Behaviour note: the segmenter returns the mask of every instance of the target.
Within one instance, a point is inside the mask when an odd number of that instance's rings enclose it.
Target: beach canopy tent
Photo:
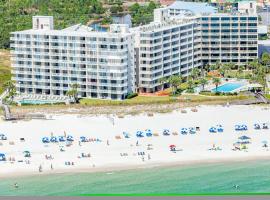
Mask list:
[[[43,143],[49,143],[50,141],[48,137],[43,137],[42,140]]]
[[[141,131],[137,131],[136,136],[139,137],[144,137],[143,134],[143,132]]]
[[[240,140],[250,140],[251,138],[247,136],[246,137],[245,135],[238,138]]]
[[[163,131],[163,135],[166,136],[170,135],[170,131],[168,129],[164,129]]]
[[[63,136],[59,136],[58,138],[59,142],[65,142],[65,137]]]
[[[241,125],[235,125],[235,130],[238,131],[244,131],[248,130],[248,129],[247,125],[243,124]]]
[[[56,142],[54,143],[58,142],[57,137],[53,136],[52,136],[50,140],[52,142]]]
[[[6,158],[5,154],[1,153],[0,154],[0,161],[6,161]]]
[[[87,140],[85,136],[81,136],[80,139],[81,142],[87,142]]]
[[[30,151],[25,151],[23,152],[24,156],[25,157],[31,157],[31,155]]]
[[[188,133],[188,129],[186,128],[182,128],[181,130],[181,134],[187,134]]]
[[[70,142],[74,141],[73,136],[69,135],[67,137],[67,141],[71,141]]]
[[[147,137],[151,137],[152,135],[152,131],[149,129],[148,128],[145,132],[145,133]]]
[[[4,134],[0,134],[0,140],[7,140],[7,138]]]

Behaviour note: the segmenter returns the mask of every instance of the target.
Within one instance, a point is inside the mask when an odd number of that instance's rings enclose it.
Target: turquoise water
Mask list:
[[[29,104],[33,105],[42,104],[48,104],[57,103],[55,101],[43,100],[20,100],[22,101],[18,101],[22,104]]]
[[[32,177],[14,178],[9,178],[1,179],[0,184],[0,196],[5,195],[72,195],[95,194],[107,193],[108,194],[140,194],[144,193],[151,194],[179,194],[232,193],[263,193],[270,192],[270,161],[251,161],[246,162],[219,164],[209,164],[188,166],[168,167],[132,170],[113,172],[112,174],[103,172],[95,173],[62,174],[52,175],[41,175]],[[14,188],[13,185],[16,181],[19,186],[18,190]],[[236,184],[240,186],[238,190],[233,187]]]
[[[241,83],[227,83],[221,86],[217,87],[217,90],[216,88],[211,91],[214,92],[226,92],[224,93],[229,92],[235,91],[234,90],[239,88],[243,86],[243,84]]]

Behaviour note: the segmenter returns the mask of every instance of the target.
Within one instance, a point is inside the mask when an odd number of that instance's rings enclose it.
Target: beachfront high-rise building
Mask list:
[[[134,58],[134,38],[126,25],[111,25],[109,32],[97,32],[88,27],[79,24],[62,30],[53,30],[53,17],[37,16],[33,18],[33,28],[29,30],[14,32],[11,33],[11,37],[13,77],[16,82],[17,91],[21,93],[26,93],[56,95],[65,95],[71,88],[74,83],[79,85],[78,91],[80,97],[100,98],[109,99],[123,99],[130,93],[135,91],[134,79],[135,75]]]
[[[135,37],[136,43],[135,45],[136,49],[136,65],[137,85],[140,92],[154,92],[163,88],[159,80],[164,77],[167,78],[173,75],[180,75],[187,76],[192,69],[193,68],[202,66],[201,57],[201,36],[199,24],[194,20],[183,20],[178,21],[170,21],[166,22],[156,21],[151,24],[132,29],[136,35]]]
[[[206,3],[177,2],[168,7],[154,10],[154,21],[149,24],[129,29],[127,25],[113,24],[108,32],[98,32],[82,25],[77,25],[61,30],[53,30],[53,17],[41,16],[33,17],[33,29],[11,33],[13,78],[16,82],[17,90],[21,93],[27,93],[57,95],[65,95],[74,83],[79,85],[79,97],[114,99],[123,99],[130,93],[135,91],[146,92],[154,92],[162,89],[161,78],[180,74],[186,77],[193,68],[200,68],[207,64],[224,63],[232,62],[238,65],[243,65],[258,57],[258,18],[256,14],[244,13],[216,13],[216,9]]]
[[[222,63],[226,63],[230,62],[234,63],[238,65],[243,65],[250,61],[255,60],[258,56],[258,34],[257,30],[258,24],[258,19],[257,15],[235,14],[213,14],[209,15],[205,15],[200,17],[201,30],[202,36],[202,56],[203,64],[214,64],[218,62]]]
[[[161,78],[179,74],[186,77],[193,68],[199,68],[207,64],[226,63],[231,62],[238,65],[243,65],[257,58],[258,45],[257,43],[258,39],[257,32],[258,19],[256,15],[235,13],[237,14],[222,14],[216,13],[206,5],[208,9],[192,10],[192,13],[185,10],[181,13],[172,12],[171,7],[156,9],[154,14],[154,22],[150,24],[132,29],[135,34],[136,48],[136,64],[137,86],[141,92],[154,92],[159,90],[163,87],[160,81]],[[191,14],[197,12],[199,14]]]

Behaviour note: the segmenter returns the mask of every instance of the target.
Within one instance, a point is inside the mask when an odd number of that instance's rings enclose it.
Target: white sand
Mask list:
[[[130,116],[123,118],[114,117],[114,126],[107,116],[87,116],[81,117],[77,115],[63,115],[53,116],[53,120],[43,120],[21,121],[16,123],[8,122],[0,122],[0,134],[3,133],[8,137],[8,141],[0,141],[4,144],[0,148],[0,153],[5,153],[7,157],[15,157],[15,162],[0,162],[0,176],[7,176],[27,174],[36,174],[40,165],[42,165],[43,173],[48,173],[72,171],[92,171],[100,169],[111,169],[133,167],[148,167],[173,163],[201,162],[229,160],[252,159],[270,156],[270,151],[266,148],[262,148],[262,141],[266,140],[270,143],[270,130],[254,130],[253,123],[270,123],[270,108],[266,109],[261,106],[233,106],[229,107],[215,106],[203,106],[198,108],[198,112],[191,112],[190,108],[186,114],[176,111],[172,113],[164,114],[154,114],[153,118],[146,115]],[[42,137],[51,135],[51,131],[56,136],[64,135],[64,131],[68,134],[74,136],[75,141],[71,147],[64,147],[65,152],[60,152],[59,146],[65,146],[65,143],[61,144],[50,144],[46,147],[41,141]],[[248,151],[232,151],[233,145],[241,135],[246,135],[250,137],[252,142],[248,147]],[[158,132],[159,136],[136,138],[136,131],[150,129],[154,132]],[[195,134],[181,135],[179,130],[184,127],[188,128],[198,126],[202,129]],[[91,142],[78,144],[80,136],[85,136],[89,138],[99,138],[103,142]],[[218,124],[222,124],[225,130],[223,133],[209,133],[208,129]],[[233,129],[235,124],[248,124],[249,131],[237,132]],[[183,150],[176,153],[169,151],[169,144],[174,144]],[[163,129],[168,129],[172,132],[177,131],[179,135],[162,136]],[[32,158],[24,158],[23,153],[26,149],[32,153]],[[222,151],[209,151],[213,144],[222,148]],[[77,158],[82,153],[91,153],[91,158]],[[130,132],[131,138],[127,139],[123,137],[122,131]],[[54,156],[54,160],[45,160],[45,154]],[[66,166],[64,161],[69,161],[74,162],[74,166]],[[137,156],[138,152],[145,152],[144,161],[142,161],[142,156]],[[147,144],[153,144],[153,150],[147,150]],[[128,153],[127,157],[121,157],[119,153]],[[25,138],[26,142],[19,142],[21,137]],[[122,139],[115,139],[115,135],[120,135]],[[14,141],[16,145],[10,145],[9,141]],[[30,160],[30,164],[26,164],[25,160]],[[139,141],[139,146],[135,146],[137,141]],[[152,158],[148,161],[148,154]],[[51,163],[54,169],[51,171]],[[109,139],[109,146],[106,144]],[[17,162],[20,160],[24,162]]]

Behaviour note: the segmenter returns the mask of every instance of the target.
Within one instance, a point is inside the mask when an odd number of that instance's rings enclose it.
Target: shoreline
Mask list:
[[[264,161],[270,161],[270,157],[268,156],[253,156],[255,157],[235,158],[224,158],[213,160],[201,160],[183,161],[179,161],[168,163],[154,163],[146,165],[128,165],[122,166],[124,165],[114,166],[106,166],[95,168],[82,168],[63,170],[56,170],[49,172],[41,172],[43,173],[35,172],[36,173],[30,172],[19,172],[7,175],[1,175],[0,173],[0,178],[2,179],[15,178],[29,178],[35,176],[40,176],[63,175],[71,175],[83,173],[109,173],[129,171],[138,170],[164,168],[168,167],[171,168],[185,168],[201,166],[219,164],[241,163],[245,162]]]

